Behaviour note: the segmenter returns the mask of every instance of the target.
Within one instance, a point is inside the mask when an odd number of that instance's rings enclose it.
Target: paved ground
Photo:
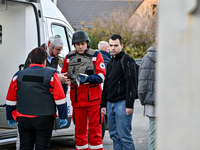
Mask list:
[[[135,144],[136,150],[147,150],[148,136],[148,118],[143,116],[143,108],[140,104],[139,100],[136,100],[135,103],[135,107],[132,124],[132,133]],[[75,150],[75,141],[73,137],[59,137],[61,138],[56,138],[51,140],[51,146],[50,150]],[[105,136],[103,141],[104,149],[105,150],[112,150],[113,148],[112,144],[112,140],[110,139],[108,131],[106,131]],[[0,150],[15,150],[15,146],[14,144],[10,144],[12,145],[0,146]]]
[[[144,109],[141,105],[139,100],[136,100],[135,103],[135,107],[133,120],[132,125],[133,129],[132,127],[132,133],[136,148],[136,150],[147,150],[148,148],[148,142],[149,126],[149,122],[148,117],[144,117],[143,114]]]
[[[143,116],[143,108],[141,105],[139,100],[136,100],[135,102],[135,106],[133,118],[132,125],[132,133],[135,144],[136,150],[147,150],[148,140],[148,127],[149,129],[148,122],[148,118]],[[51,150],[75,150],[74,146],[75,142],[76,141],[71,138],[70,139],[65,137],[66,138],[52,139],[51,142]],[[113,143],[109,136],[109,132],[106,130],[105,136],[103,142],[104,150],[112,150],[113,148]]]
[[[136,150],[147,150],[148,140],[148,133],[149,129],[148,122],[148,118],[143,116],[143,107],[141,105],[139,100],[136,100],[135,103],[134,113],[132,123],[132,131],[133,139],[135,143],[135,146]],[[112,150],[113,148],[112,144],[112,140],[109,138],[109,134],[107,130],[103,141],[104,149],[105,150]]]

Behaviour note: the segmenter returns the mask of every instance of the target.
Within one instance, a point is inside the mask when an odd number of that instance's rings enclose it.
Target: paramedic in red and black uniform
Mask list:
[[[28,68],[18,72],[13,76],[7,95],[6,100],[6,104],[7,120],[11,127],[13,127],[17,120],[20,137],[20,150],[29,150],[33,149],[35,144],[35,150],[48,150],[50,146],[50,140],[52,133],[56,111],[56,106],[57,106],[59,118],[60,118],[59,123],[60,127],[67,126],[67,105],[65,101],[65,95],[61,84],[58,76],[55,69],[48,67],[45,68],[47,55],[46,51],[42,48],[38,47],[31,51],[30,57],[31,61],[31,65]]]
[[[70,98],[72,102],[73,110],[73,119],[75,126],[76,150],[103,150],[102,139],[102,126],[103,116],[100,111],[100,107],[101,97],[102,91],[101,84],[104,80],[106,72],[104,61],[102,56],[100,52],[92,50],[88,47],[88,43],[90,40],[86,32],[81,30],[73,33],[72,43],[75,47],[75,50],[70,52],[65,58],[61,72],[65,73],[68,72],[68,76],[71,82],[70,88]],[[87,77],[80,75],[80,73],[88,75]],[[80,85],[78,84],[77,79],[80,79]],[[88,129],[89,131],[89,143],[88,140]]]

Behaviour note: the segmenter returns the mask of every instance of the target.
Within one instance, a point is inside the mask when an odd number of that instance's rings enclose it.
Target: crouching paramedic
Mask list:
[[[92,50],[88,47],[88,43],[90,40],[86,32],[81,30],[73,33],[72,43],[75,47],[75,50],[70,52],[65,58],[61,72],[68,72],[68,76],[71,82],[70,97],[72,102],[73,110],[73,117],[75,128],[76,150],[103,150],[102,139],[102,125],[103,117],[100,111],[100,107],[101,97],[102,91],[101,84],[104,80],[106,72],[104,61],[102,56],[100,52]],[[77,81],[80,78],[80,86]],[[85,76],[80,75],[80,73],[85,74]],[[87,138],[89,129],[89,138]]]
[[[45,150],[49,149],[50,145],[50,138],[51,138],[54,121],[54,119],[56,112],[56,106],[57,106],[59,117],[60,118],[59,123],[60,127],[67,126],[67,105],[65,101],[65,95],[61,84],[58,76],[55,69],[48,67],[45,68],[47,55],[46,51],[42,48],[38,47],[31,51],[30,56],[31,64],[28,68],[18,72],[13,76],[7,95],[6,100],[6,105],[7,119],[9,124],[13,127],[17,120],[18,126],[20,138],[20,150],[30,150],[34,148],[34,144],[36,150]]]

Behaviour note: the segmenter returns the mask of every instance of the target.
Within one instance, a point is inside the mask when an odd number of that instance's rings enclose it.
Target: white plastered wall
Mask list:
[[[158,38],[159,40],[157,60],[157,72],[156,76],[157,82],[156,88],[157,94],[156,99],[157,107],[156,111],[157,117],[157,123],[156,142],[157,150],[200,150],[200,145],[199,143],[200,135],[200,72],[199,65],[200,67],[200,7],[197,0],[161,0],[159,3],[159,23]]]

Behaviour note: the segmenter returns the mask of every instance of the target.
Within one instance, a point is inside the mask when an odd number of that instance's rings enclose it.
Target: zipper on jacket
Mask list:
[[[132,94],[132,92],[130,92],[129,97],[129,101],[130,103],[133,95]]]
[[[118,81],[118,94],[120,94],[120,81]]]
[[[128,68],[128,75],[131,76],[130,69],[130,65],[128,60],[127,64]]]

